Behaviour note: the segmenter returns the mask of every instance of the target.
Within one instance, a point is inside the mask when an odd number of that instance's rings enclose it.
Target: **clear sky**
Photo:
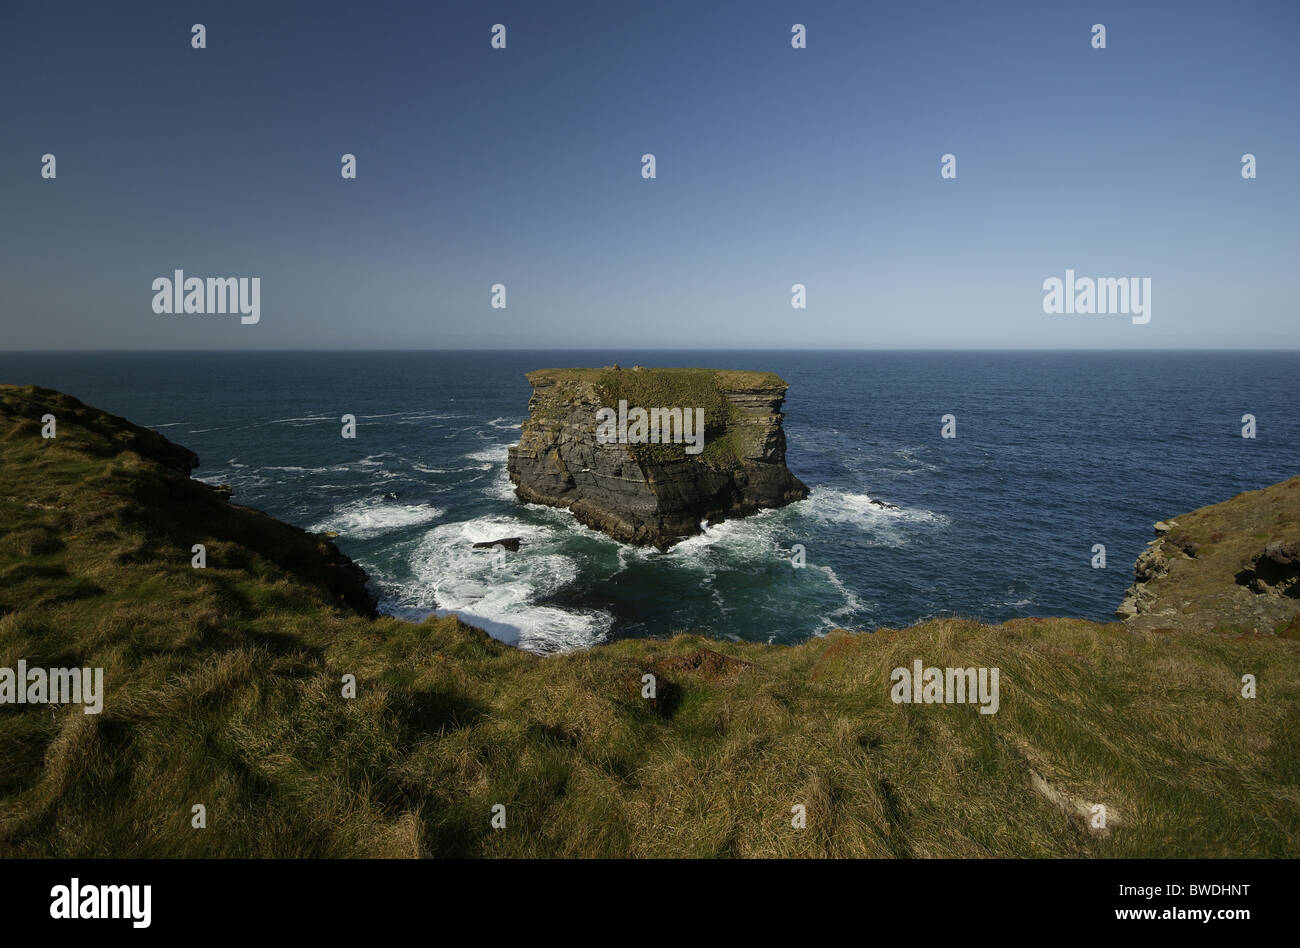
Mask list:
[[[649,347],[654,348],[1300,348],[1300,2],[1273,2],[642,2],[68,3],[5,0],[0,55],[0,349],[477,348]],[[261,321],[154,314],[152,281],[180,269],[190,276],[261,277]],[[1152,278],[1151,323],[1135,326],[1127,316],[1045,315],[1043,281],[1070,268],[1082,276]],[[807,285],[807,310],[791,309],[791,284]],[[507,285],[507,309],[490,308],[490,287]],[[492,24],[506,24],[507,49],[490,48]],[[340,177],[342,154],[357,155],[357,179]],[[207,26],[207,49],[190,48],[193,23]],[[793,23],[807,25],[807,49],[790,47]],[[1242,154],[1256,155],[1258,179],[1241,178]],[[940,178],[942,154],[956,155],[957,178]],[[1091,47],[1093,23],[1107,26],[1107,49]],[[642,154],[656,155],[656,179],[642,179]],[[55,154],[57,178],[41,178],[43,154]]]

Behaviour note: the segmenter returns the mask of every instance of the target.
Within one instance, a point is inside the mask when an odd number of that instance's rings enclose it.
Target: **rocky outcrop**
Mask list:
[[[1247,587],[1257,594],[1283,595],[1300,600],[1300,541],[1291,540],[1269,542],[1236,577],[1238,583]]]
[[[1155,524],[1156,537],[1135,560],[1134,580],[1115,614],[1137,628],[1186,629],[1258,634],[1286,634],[1300,611],[1300,481],[1299,477]]]
[[[509,449],[509,474],[521,501],[571,509],[576,519],[621,541],[665,549],[681,539],[701,532],[702,526],[805,499],[809,489],[786,468],[781,408],[788,384],[771,373],[699,369],[607,369],[541,370],[526,375],[534,389],[519,444]],[[602,407],[617,413],[621,402],[628,408],[701,410],[705,421],[701,451],[689,454],[685,444],[600,442],[597,413]]]

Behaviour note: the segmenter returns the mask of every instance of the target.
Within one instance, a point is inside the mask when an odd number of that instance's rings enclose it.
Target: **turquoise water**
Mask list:
[[[550,651],[687,629],[743,640],[794,642],[837,626],[874,629],[952,613],[996,621],[1030,614],[1109,619],[1156,520],[1300,473],[1300,353],[593,352],[0,354],[0,381],[49,385],[153,428],[200,454],[197,478],[234,487],[234,500],[310,529],[339,531],[338,545],[366,569],[384,610],[411,618],[449,609],[528,649]],[[621,545],[576,523],[567,512],[518,503],[504,471],[507,446],[517,441],[530,390],[522,373],[535,368],[615,363],[763,369],[778,372],[792,385],[785,405],[789,468],[813,489],[807,501],[714,528],[663,553]],[[525,546],[501,561],[471,549],[472,542],[520,535]],[[1241,415],[1257,416],[1258,438],[1240,438]],[[942,414],[957,417],[957,439],[940,438]],[[356,440],[339,436],[344,413],[358,418]],[[1107,569],[1090,566],[1095,543],[1106,545]],[[806,547],[807,568],[790,566],[793,545]],[[872,498],[900,505],[881,510]]]

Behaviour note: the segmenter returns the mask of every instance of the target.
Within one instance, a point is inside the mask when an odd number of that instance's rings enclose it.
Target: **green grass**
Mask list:
[[[338,597],[346,584],[318,560],[317,541],[226,503],[175,471],[173,449],[122,422],[44,390],[0,388],[0,663],[103,666],[107,692],[103,714],[88,717],[75,707],[0,706],[0,854],[7,856],[1294,856],[1300,853],[1300,640],[1146,631],[1066,619],[1029,619],[993,626],[951,619],[869,634],[836,633],[793,647],[712,641],[692,635],[629,641],[545,659],[507,647],[451,617],[418,624],[364,616]],[[895,705],[889,699],[890,671],[918,659],[935,666],[999,666],[1002,710],[981,716],[975,706]],[[1082,801],[1107,805],[1110,834],[1094,834],[1071,808]],[[59,416],[59,439],[44,442],[30,422],[48,410]],[[208,570],[190,568],[192,542],[208,542]],[[1239,698],[1240,676],[1257,675],[1259,698]],[[641,698],[641,676],[658,676],[657,700]],[[208,829],[190,828],[191,806],[207,807]],[[491,829],[491,807],[506,805],[507,829]],[[807,806],[807,829],[791,827],[791,806]],[[343,675],[357,676],[358,697],[341,697]]]
[[[706,369],[652,369],[640,371],[630,370],[603,370],[596,379],[595,386],[603,405],[616,409],[620,401],[625,399],[630,407],[655,408],[681,407],[684,411],[704,410],[705,434],[702,453],[694,456],[685,454],[685,445],[680,443],[642,444],[629,445],[629,450],[638,461],[663,463],[691,459],[719,469],[735,464],[739,458],[734,427],[735,410],[719,386],[713,371]]]
[[[706,436],[702,452],[697,455],[686,455],[683,444],[671,443],[629,445],[629,451],[638,462],[660,464],[684,461],[703,464],[718,470],[732,469],[744,453],[739,442],[742,434],[735,422],[739,414],[725,392],[736,390],[767,389],[783,393],[788,386],[779,376],[766,372],[696,368],[581,368],[541,370],[528,374],[532,378],[590,385],[602,405],[616,410],[620,400],[626,400],[629,407],[704,409]]]

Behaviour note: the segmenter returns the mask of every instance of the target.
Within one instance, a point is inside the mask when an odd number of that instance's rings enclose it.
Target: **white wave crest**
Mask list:
[[[829,523],[854,524],[869,527],[886,525],[890,523],[948,525],[948,517],[921,508],[895,507],[882,507],[869,494],[850,492],[836,488],[818,487],[812,490],[808,499],[797,506],[801,512],[814,519]]]
[[[464,455],[465,459],[481,462],[506,464],[507,458],[507,450],[510,445],[500,444],[482,448]]]
[[[310,528],[313,532],[336,531],[344,536],[362,539],[378,536],[393,530],[432,522],[444,514],[444,510],[428,504],[404,505],[381,500],[368,499],[359,501],[353,501],[338,507],[328,516]]]
[[[506,516],[490,516],[468,521],[438,525],[429,531],[413,553],[411,565],[417,581],[402,591],[403,602],[445,614],[454,612],[467,622],[484,628],[497,639],[537,652],[563,651],[591,646],[605,637],[614,623],[612,615],[604,610],[567,610],[537,602],[578,578],[579,564],[558,547],[564,533]],[[518,536],[524,541],[519,552],[494,554],[488,550],[474,550],[473,543],[487,541]]]

